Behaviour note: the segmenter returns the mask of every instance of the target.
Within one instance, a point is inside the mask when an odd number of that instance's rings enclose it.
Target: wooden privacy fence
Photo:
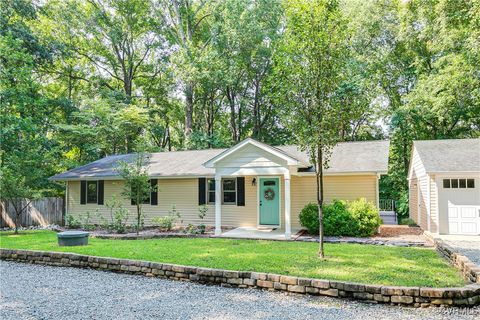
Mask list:
[[[64,206],[64,202],[62,198],[50,197],[49,197],[31,201],[21,214],[20,221],[20,225],[24,227],[41,225],[44,226],[52,224],[63,225]],[[15,225],[16,210],[11,202],[0,202],[0,208],[1,212],[0,219],[0,227],[9,227],[13,228]],[[21,200],[21,208],[25,207],[29,200]]]

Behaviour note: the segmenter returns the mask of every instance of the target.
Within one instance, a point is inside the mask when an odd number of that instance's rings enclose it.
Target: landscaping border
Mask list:
[[[214,238],[238,240],[248,240],[257,241],[261,240],[272,241],[307,242],[319,242],[318,235],[317,237],[305,236],[301,234],[292,236],[292,239],[287,240],[283,239],[251,238],[243,238],[223,236],[216,236],[212,234],[167,233],[149,234],[142,234],[138,235],[131,233],[133,234],[91,234],[90,236],[94,238],[110,240],[143,240],[154,239],[177,238]],[[410,247],[433,247],[433,245],[428,242],[404,240],[399,240],[383,239],[379,237],[375,238],[339,237],[328,236],[324,238],[324,243],[342,243],[368,245],[387,246]]]
[[[440,306],[460,306],[469,307],[480,305],[480,284],[470,284],[463,287],[447,288],[402,287],[364,284],[289,276],[268,273],[226,270],[178,265],[144,261],[91,256],[71,253],[25,250],[0,249],[0,260],[4,260],[58,266],[88,268],[163,278],[242,288],[256,288],[303,294],[355,299],[377,303],[388,303],[400,305],[417,307]]]

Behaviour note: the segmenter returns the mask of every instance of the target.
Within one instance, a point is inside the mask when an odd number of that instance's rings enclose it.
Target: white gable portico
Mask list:
[[[299,168],[306,168],[310,165],[295,158],[281,150],[249,138],[204,163],[205,168],[214,168],[215,174],[215,235],[221,235],[222,199],[222,177],[253,176],[257,187],[257,210],[258,220],[257,227],[266,226],[285,229],[285,238],[289,239],[291,235],[291,175],[296,174]],[[280,220],[283,215],[284,221]]]

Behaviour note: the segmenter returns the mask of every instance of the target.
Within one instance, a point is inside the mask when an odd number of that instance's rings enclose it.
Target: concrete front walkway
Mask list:
[[[441,239],[448,245],[455,249],[455,251],[460,253],[464,255],[470,259],[475,264],[480,266],[480,236],[455,235],[438,235],[434,237]]]
[[[283,229],[259,228],[253,227],[239,227],[223,233],[219,237],[229,238],[250,239],[278,240],[286,240],[285,235],[285,230]],[[296,239],[296,234],[299,230],[292,230],[292,239]]]

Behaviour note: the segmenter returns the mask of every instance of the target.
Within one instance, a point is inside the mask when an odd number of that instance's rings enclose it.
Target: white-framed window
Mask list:
[[[207,203],[212,204],[216,203],[215,202],[215,179],[207,179]]]
[[[222,181],[222,204],[237,204],[237,180],[234,178],[223,178]],[[211,204],[215,204],[215,179],[206,179],[207,187],[207,203]]]
[[[223,194],[222,199],[222,203],[225,204],[236,204],[236,195],[237,191],[236,180],[235,178],[227,178],[222,180],[222,192]]]
[[[450,189],[471,189],[475,188],[475,179],[462,178],[458,179],[454,178],[456,179],[443,179],[443,188]]]

